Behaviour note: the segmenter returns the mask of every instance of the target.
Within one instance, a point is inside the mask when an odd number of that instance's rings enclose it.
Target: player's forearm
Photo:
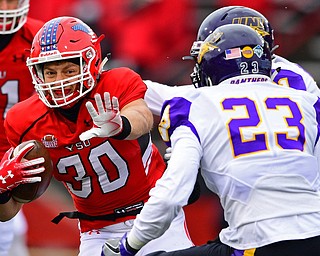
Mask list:
[[[161,198],[157,198],[153,197],[144,207],[139,216],[135,221],[134,226],[128,235],[128,244],[134,249],[138,250],[150,241],[159,237],[168,229],[172,221],[178,214],[182,207],[173,205],[165,199]]]
[[[198,171],[200,154],[198,147],[192,147],[192,141],[197,138],[190,137],[192,139],[180,140],[172,146],[174,147],[167,169],[161,178],[157,182],[155,187],[150,192],[150,198],[144,206],[141,212],[137,217],[135,221],[132,229],[128,235],[128,244],[134,249],[138,250],[146,243],[161,236],[169,227],[173,220],[187,203],[189,197],[192,192],[197,176]],[[178,152],[185,151],[188,158],[184,157]],[[179,138],[182,133],[177,133],[175,137]],[[187,130],[187,128],[181,130]]]
[[[15,201],[11,198],[8,202],[4,204],[0,204],[0,221],[5,222],[3,221],[7,221],[13,218],[20,210],[23,204],[19,203]]]
[[[139,103],[134,105],[135,106],[126,107],[122,110],[121,111],[121,115],[126,117],[130,123],[131,127],[131,131],[130,133],[126,138],[126,140],[131,140],[136,139],[147,133],[152,129],[153,123],[153,116],[151,112],[147,107],[143,100],[142,102]]]

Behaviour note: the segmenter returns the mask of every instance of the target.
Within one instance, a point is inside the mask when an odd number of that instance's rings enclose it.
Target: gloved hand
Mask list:
[[[22,159],[34,146],[34,144],[29,142],[26,146],[19,150],[15,156],[11,159],[10,159],[14,150],[13,147],[8,150],[3,157],[0,163],[0,193],[7,192],[5,191],[11,190],[21,184],[30,183],[41,182],[41,177],[35,175],[43,172],[45,169],[43,166],[39,167],[38,165],[44,163],[45,159],[42,157],[30,160]]]
[[[172,152],[172,148],[171,147],[167,147],[169,148],[166,148],[166,153],[164,155],[164,159],[167,161],[169,161],[171,157]]]
[[[97,111],[91,102],[87,102],[86,105],[88,111],[93,121],[94,125],[90,130],[84,132],[79,136],[80,140],[84,141],[90,139],[94,137],[110,137],[118,134],[122,131],[123,123],[120,113],[118,100],[116,97],[112,97],[112,103],[108,92],[104,92],[104,105],[100,95],[101,94],[95,94],[95,99],[97,107]]]
[[[101,256],[120,256],[119,243],[120,239],[109,239],[105,241],[105,243],[102,248]]]
[[[134,256],[138,251],[130,247],[127,242],[127,233],[125,233],[123,237],[119,240],[120,239],[111,239],[107,240],[103,246],[101,256]]]

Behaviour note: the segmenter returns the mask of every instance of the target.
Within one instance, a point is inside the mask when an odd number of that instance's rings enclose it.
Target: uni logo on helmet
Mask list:
[[[257,17],[249,16],[247,17],[239,17],[235,18],[232,20],[232,24],[241,24],[249,26],[256,30],[260,35],[264,37],[268,35],[270,35],[266,30],[264,26],[264,21],[261,17]]]

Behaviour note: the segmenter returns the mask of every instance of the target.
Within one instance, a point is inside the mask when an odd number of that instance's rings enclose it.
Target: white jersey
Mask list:
[[[284,58],[274,54],[272,61],[272,72],[275,72],[277,68],[278,71],[273,79],[273,81],[282,86],[286,87],[290,87],[295,89],[307,91],[316,95],[320,97],[320,90],[317,85],[314,79],[305,70],[295,63],[291,62]],[[161,109],[164,102],[166,100],[179,95],[187,90],[195,90],[194,85],[169,86],[148,80],[144,81],[148,88],[144,98],[148,106],[154,115],[161,116]]]
[[[302,67],[297,64],[290,61],[278,55],[274,55],[272,61],[272,69],[273,71],[280,67],[280,70],[276,77],[272,80],[282,86],[294,88],[295,89],[307,91],[316,95],[319,97],[320,95],[320,90],[315,81],[310,74],[305,71]]]
[[[150,192],[151,196],[138,217],[129,236],[130,240],[145,243],[159,235],[170,223],[183,206],[187,204],[187,200],[193,189],[199,167],[201,164],[201,173],[208,188],[219,196],[229,227],[221,231],[220,238],[222,242],[237,249],[257,248],[280,240],[300,239],[320,235],[320,198],[319,157],[319,142],[320,100],[312,94],[278,86],[273,83],[265,76],[252,75],[231,78],[214,87],[205,87],[187,92],[166,102],[160,126],[160,133],[173,149],[167,170]]]
[[[192,85],[172,86],[170,86],[166,85],[155,82],[148,80],[144,80],[144,82],[147,86],[147,90],[145,94],[144,99],[152,113],[157,116],[161,116],[161,109],[164,102],[166,100],[181,94],[184,91],[193,90],[197,89]]]

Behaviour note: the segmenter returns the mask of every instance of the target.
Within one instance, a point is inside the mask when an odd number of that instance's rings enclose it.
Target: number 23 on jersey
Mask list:
[[[270,144],[273,143],[280,149],[293,150],[298,150],[303,151],[305,143],[305,127],[303,123],[303,116],[299,105],[294,101],[287,97],[272,97],[266,98],[262,105],[258,106],[256,101],[245,96],[240,98],[226,98],[221,101],[221,110],[229,117],[226,121],[225,126],[227,129],[231,147],[234,157],[270,150]],[[165,142],[169,142],[169,128],[174,129],[170,123],[182,123],[180,122],[173,122],[170,118],[170,103],[164,110],[161,121],[159,125],[159,132]],[[268,132],[268,127],[272,127],[272,132]]]

